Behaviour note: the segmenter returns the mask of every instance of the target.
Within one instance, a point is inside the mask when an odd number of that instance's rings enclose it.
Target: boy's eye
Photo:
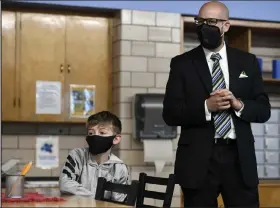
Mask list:
[[[91,136],[94,134],[91,132],[89,132],[88,135]]]

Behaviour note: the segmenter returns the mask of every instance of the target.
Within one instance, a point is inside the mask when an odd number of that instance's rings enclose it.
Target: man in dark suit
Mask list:
[[[250,124],[252,122],[263,123],[269,119],[271,106],[267,95],[264,91],[264,86],[260,69],[255,55],[229,47],[224,42],[224,34],[230,29],[229,12],[226,6],[219,2],[208,2],[202,6],[195,21],[198,35],[201,45],[190,51],[172,58],[170,65],[171,68],[164,98],[163,119],[169,126],[181,126],[181,134],[178,144],[175,166],[176,178],[182,189],[184,196],[184,207],[217,207],[217,197],[221,193],[226,207],[259,207],[258,184],[258,178],[253,136]]]

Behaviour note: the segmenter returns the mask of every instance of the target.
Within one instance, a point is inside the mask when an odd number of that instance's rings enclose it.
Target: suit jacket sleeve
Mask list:
[[[170,65],[170,69],[169,78],[167,82],[165,95],[163,103],[163,118],[166,123],[171,126],[186,126],[184,127],[202,125],[206,123],[204,104],[204,99],[201,103],[197,103],[187,98],[184,90],[185,82],[183,72],[183,68],[180,67],[180,63],[178,63],[178,59],[172,58]]]
[[[253,56],[253,83],[251,91],[252,96],[251,99],[246,99],[242,100],[244,104],[244,108],[241,115],[241,119],[242,119],[247,122],[262,123],[266,122],[270,117],[271,113],[271,108],[268,96],[267,95],[264,91],[264,85],[262,77],[260,68],[257,61],[256,56]]]

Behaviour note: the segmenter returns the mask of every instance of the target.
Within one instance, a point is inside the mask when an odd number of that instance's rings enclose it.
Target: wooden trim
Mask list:
[[[180,43],[181,47],[181,53],[184,53],[184,20],[182,16],[181,17],[181,26],[180,24],[181,32],[181,37],[180,41],[181,39],[181,45]]]
[[[108,105],[108,110],[112,112],[113,112],[113,81],[113,18],[110,18],[109,21],[109,35],[110,41],[108,45],[109,49],[109,57],[110,61],[109,66],[109,83],[111,83],[109,94]]]
[[[249,27],[248,30],[248,46],[247,51],[250,52],[252,47],[252,31]]]
[[[23,2],[8,1],[4,1],[2,4],[2,10],[12,11],[27,12],[43,13],[62,14],[73,15],[84,16],[105,17],[114,17],[117,11],[120,11],[116,9],[100,8],[87,7],[79,6],[68,6],[64,5],[48,4],[33,3]]]
[[[260,180],[259,188],[264,187],[279,187],[280,181],[280,180]],[[184,199],[182,191],[180,189],[180,207],[184,207]]]
[[[258,28],[273,29],[280,30],[280,22],[269,22],[261,21],[243,20],[232,19],[230,20],[231,26],[247,27],[252,28]],[[194,16],[182,16],[184,23],[194,23]]]
[[[257,28],[274,29],[280,29],[280,23],[272,22],[266,22],[256,21],[240,20],[230,20],[231,25],[235,26],[248,27],[253,28]]]
[[[269,83],[278,84],[280,87],[280,79],[267,78],[263,78],[263,79],[265,83]]]
[[[15,12],[16,18],[16,23],[15,28],[16,32],[15,36],[16,40],[16,49],[15,53],[16,53],[15,73],[15,84],[14,82],[15,87],[15,91],[16,107],[15,111],[17,111],[17,113],[16,113],[18,120],[20,117],[20,112],[21,104],[20,106],[21,97],[20,93],[21,79],[20,80],[21,72],[20,68],[21,60],[21,55],[20,57],[21,49],[21,14],[17,12]]]
[[[280,95],[280,80],[278,79],[267,78],[263,78],[264,82],[264,89],[267,94],[275,94]]]

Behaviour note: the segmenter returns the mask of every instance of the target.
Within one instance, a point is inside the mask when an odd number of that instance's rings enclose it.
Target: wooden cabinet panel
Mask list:
[[[279,183],[269,184],[260,184],[259,189],[260,203],[260,207],[275,207],[279,208],[280,206],[280,183],[278,182]]]
[[[276,181],[273,183],[267,183],[263,182],[260,184],[259,185],[259,191],[260,207],[262,208],[266,208],[271,207],[269,208],[275,207],[279,208],[280,206],[280,183]],[[219,195],[218,200],[218,207],[224,207],[223,201],[221,195]],[[182,191],[181,194],[181,207],[184,207],[184,199]]]
[[[263,183],[259,184],[259,192],[260,206],[261,208],[270,207],[280,207],[280,183],[276,183],[270,184]],[[218,199],[218,203],[219,207],[223,207],[223,201],[221,195],[220,195]]]
[[[95,97],[96,101],[95,111],[108,110],[111,106],[111,88],[112,84],[111,77],[111,37],[109,32],[111,24],[109,18],[48,14],[21,12],[10,12],[4,11],[3,18],[3,31],[2,35],[3,47],[3,87],[2,91],[3,109],[3,121],[10,121],[44,122],[61,122],[65,121],[84,122],[86,119],[69,119],[69,113],[70,103],[69,94],[70,84],[89,85],[96,85],[96,93]],[[36,114],[36,81],[59,81],[62,85],[62,98],[61,107],[62,111],[60,115],[42,115]]]
[[[16,12],[3,11],[2,14],[2,110],[3,108],[2,115],[2,121],[18,121],[18,113],[17,102],[18,100],[16,96]]]
[[[20,109],[20,113],[21,121],[51,121],[49,122],[63,121],[63,112],[59,115],[40,115],[36,114],[36,80],[53,81],[58,81],[62,82],[62,91],[63,93],[64,76],[64,72],[63,70],[65,58],[65,16],[61,15],[44,14],[34,13],[21,13],[21,27],[20,40],[21,44],[20,51],[20,98],[21,102]]]
[[[92,85],[96,85],[96,93],[95,97],[96,103],[96,111],[108,110],[109,100],[111,89],[110,77],[111,73],[110,68],[111,59],[110,54],[109,22],[108,18],[85,17],[79,16],[68,16],[66,20],[66,62],[65,91],[66,95],[65,104],[67,107],[65,115],[65,119],[69,121],[79,122],[80,121],[85,121],[85,119],[69,119],[69,84]]]
[[[239,27],[230,28],[230,29],[228,33],[228,42],[231,47],[237,48],[244,51],[249,52],[250,52],[251,44],[251,31],[249,28]]]

